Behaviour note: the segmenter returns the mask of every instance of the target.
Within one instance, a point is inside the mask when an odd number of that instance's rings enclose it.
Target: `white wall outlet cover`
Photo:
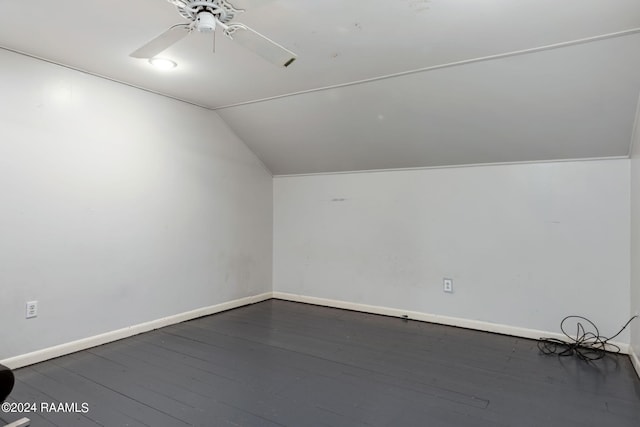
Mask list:
[[[27,319],[37,317],[38,311],[38,302],[36,301],[30,301],[26,303],[26,312],[25,316]]]
[[[452,279],[444,278],[443,281],[443,291],[448,293],[452,293],[453,291],[453,281]]]

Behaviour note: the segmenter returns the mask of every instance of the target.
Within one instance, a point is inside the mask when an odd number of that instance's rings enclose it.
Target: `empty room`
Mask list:
[[[0,0],[0,427],[225,426],[638,427],[640,417],[640,0],[62,0]]]

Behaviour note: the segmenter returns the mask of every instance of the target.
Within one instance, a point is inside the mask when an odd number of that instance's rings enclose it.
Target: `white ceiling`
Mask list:
[[[231,0],[234,5],[249,9],[236,19],[265,34],[298,54],[298,60],[287,69],[275,67],[218,34],[215,54],[211,54],[211,39],[194,33],[161,55],[178,61],[180,67],[166,74],[155,71],[143,60],[130,58],[128,54],[173,24],[183,22],[173,6],[164,0],[0,0],[0,46],[11,49],[211,108],[250,103],[216,110],[275,174],[304,173],[404,167],[615,156],[627,156],[640,85],[640,35],[632,30],[640,28],[640,1],[636,0],[324,0]],[[465,64],[376,79],[385,76],[467,60]],[[535,51],[476,62],[472,60],[522,50]],[[271,97],[281,97],[263,102],[250,102]],[[296,95],[292,94],[322,88],[326,89]],[[366,78],[374,81],[351,85]],[[596,40],[573,43],[589,37]],[[553,49],[543,47],[565,43]],[[627,31],[625,35],[606,36]]]

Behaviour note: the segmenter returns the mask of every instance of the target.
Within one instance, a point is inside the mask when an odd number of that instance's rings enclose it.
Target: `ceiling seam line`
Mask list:
[[[218,107],[208,106],[164,93],[156,91],[97,73],[64,64],[16,49],[0,45],[0,49],[35,59],[68,69],[140,90],[156,95],[161,96],[211,111],[215,111],[229,108],[257,103],[305,94],[362,84],[440,69],[487,61],[555,49],[626,36],[640,33],[640,27],[632,29],[564,42],[532,48],[454,62],[427,67],[361,80],[311,89],[231,104]]]
[[[528,165],[558,163],[583,162],[592,161],[602,161],[629,160],[628,156],[625,155],[621,156],[610,156],[582,158],[558,159],[541,160],[519,161],[494,162],[488,163],[479,163],[432,166],[396,168],[357,170],[324,172],[306,173],[278,174],[274,174],[273,179],[281,178],[296,177],[315,176],[334,175],[351,174],[374,173],[413,171],[463,168],[480,167],[504,166],[515,165]]]
[[[640,136],[638,132],[638,128],[640,125],[640,94],[639,92],[638,101],[636,107],[636,113],[634,118],[632,131],[628,154],[629,158],[631,158],[636,144],[637,144],[637,140]]]
[[[35,55],[31,54],[15,49],[0,45],[0,49],[6,51],[31,58],[84,74],[127,86],[136,89],[149,93],[167,98],[184,103],[210,111],[215,111],[215,108],[167,94],[133,84],[97,73],[86,70]]]
[[[210,107],[214,111],[258,103],[322,91],[358,85],[389,79],[447,68],[488,61],[558,49],[568,47],[636,34],[640,32],[640,27],[636,27],[631,29],[563,42],[547,45],[502,53],[441,64],[400,72],[344,83],[326,86],[278,95],[215,107]]]

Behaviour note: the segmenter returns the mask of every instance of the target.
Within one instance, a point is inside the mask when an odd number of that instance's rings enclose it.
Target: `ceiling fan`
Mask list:
[[[244,12],[244,10],[236,8],[226,0],[167,0],[172,4],[176,6],[179,13],[183,18],[188,19],[190,23],[176,24],[129,55],[134,58],[150,59],[179,41],[195,30],[202,33],[215,33],[216,27],[221,27],[224,34],[231,39],[267,60],[277,65],[287,67],[295,61],[297,55],[272,40],[241,23],[231,22],[238,13]]]

